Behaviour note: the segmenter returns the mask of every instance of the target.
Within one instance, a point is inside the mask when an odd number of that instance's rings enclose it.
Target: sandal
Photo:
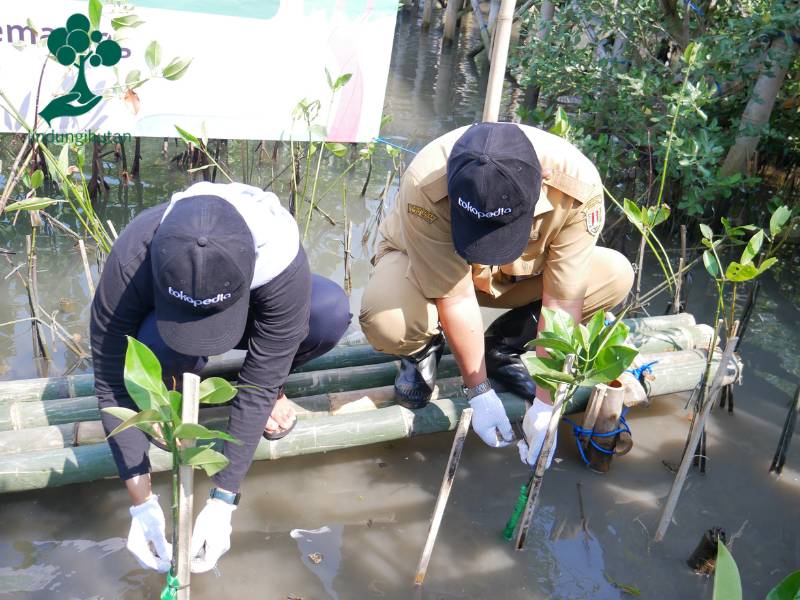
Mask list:
[[[281,439],[288,435],[296,426],[298,420],[296,416],[290,427],[271,433],[266,431],[266,430],[262,432],[262,437],[269,441],[276,441]]]

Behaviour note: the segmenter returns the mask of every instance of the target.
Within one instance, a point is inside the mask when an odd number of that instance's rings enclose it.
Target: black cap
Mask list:
[[[541,167],[533,146],[521,128],[511,123],[482,123],[471,126],[457,141],[450,154],[447,165],[448,194],[451,207],[451,227],[454,246],[459,255],[469,262],[490,265],[500,265],[512,262],[521,256],[529,240],[533,221],[534,208],[539,196],[541,185]]]
[[[177,352],[191,356],[204,356],[220,354],[234,347],[242,337],[246,326],[249,304],[249,293],[255,265],[255,248],[252,235],[244,220],[232,204],[217,196],[194,196],[177,201],[158,228],[151,243],[151,255],[156,323],[159,333],[168,346]]]

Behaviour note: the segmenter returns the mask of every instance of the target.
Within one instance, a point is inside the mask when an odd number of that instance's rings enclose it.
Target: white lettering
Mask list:
[[[225,294],[219,293],[214,297],[201,300],[196,300],[179,290],[175,290],[169,285],[168,290],[169,294],[196,307],[203,305],[209,305],[218,303],[231,298],[230,292]]]
[[[459,206],[475,215],[479,219],[496,217],[511,214],[512,208],[502,207],[490,212],[486,213],[480,211],[476,208],[472,206],[470,202],[466,202],[459,196],[458,201]]]

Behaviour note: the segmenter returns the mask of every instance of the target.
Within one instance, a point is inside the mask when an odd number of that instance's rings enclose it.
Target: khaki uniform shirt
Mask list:
[[[596,168],[578,149],[562,138],[533,127],[520,125],[534,147],[545,175],[534,214],[534,220],[528,244],[521,257],[509,264],[498,266],[469,264],[456,253],[452,240],[446,170],[448,156],[456,142],[468,127],[456,129],[427,144],[416,156],[402,177],[395,206],[379,228],[383,237],[374,260],[393,250],[404,252],[409,256],[408,278],[431,300],[460,294],[469,285],[493,297],[500,296],[519,280],[541,274],[544,278],[544,290],[553,297],[564,300],[583,299],[586,291],[590,258],[605,217],[602,184]]]

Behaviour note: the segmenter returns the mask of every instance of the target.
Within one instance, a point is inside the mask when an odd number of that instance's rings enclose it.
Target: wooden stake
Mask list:
[[[180,584],[178,591],[178,600],[190,600],[190,587],[191,559],[190,555],[192,528],[193,506],[193,479],[194,471],[193,467],[181,464],[179,474],[178,533],[177,543],[173,543],[173,560],[176,565],[175,573]],[[184,373],[183,377],[182,418],[183,423],[198,423],[200,377],[190,373]],[[184,443],[183,447],[194,447],[194,441]]]
[[[524,546],[543,481],[543,477],[552,452],[555,439],[555,433],[562,415],[562,410],[566,400],[569,385],[562,383],[557,386],[553,409],[541,450],[535,465],[533,477],[531,483],[528,487],[528,499],[520,523],[515,546],[517,550],[521,550]],[[566,356],[562,372],[571,373],[575,359],[575,355],[571,354]]]
[[[614,382],[604,386],[605,388],[596,420],[592,427],[595,433],[600,434],[611,432],[619,428],[620,417],[623,409],[623,402],[625,391],[619,382]],[[607,473],[610,469],[613,454],[607,454],[598,450],[587,440],[586,454],[589,461],[589,468],[593,471],[599,473]],[[612,436],[595,438],[594,443],[607,450],[613,452],[615,448],[619,434]],[[616,383],[618,387],[614,387],[612,383]]]
[[[94,298],[95,290],[94,283],[92,277],[85,246],[83,239],[80,239],[78,242],[80,252],[89,289],[90,294],[90,298]]]
[[[483,44],[483,49],[487,49],[487,53],[488,55],[488,50],[491,46],[488,30],[484,22],[479,0],[470,0],[472,6],[476,21]]]
[[[445,43],[449,43],[454,40],[457,26],[459,7],[460,2],[453,0],[449,0],[446,7],[444,18],[444,25],[443,38]]]
[[[789,447],[800,412],[800,386],[798,386],[794,397],[794,401],[790,404],[789,409],[781,434],[777,448],[768,472],[775,472],[780,475],[788,453]]]
[[[423,29],[428,28],[430,25],[432,17],[433,7],[435,0],[424,0],[423,14],[422,19],[422,25]]]
[[[421,586],[424,580],[435,543],[452,486],[472,417],[473,409],[467,408],[462,411],[441,486],[432,517],[427,538],[418,566],[415,578],[415,586]]]
[[[672,314],[678,314],[681,310],[681,298],[683,285],[685,276],[683,272],[686,264],[686,226],[682,224],[680,228],[681,251],[678,266],[678,275],[676,281],[675,294],[672,307]]]
[[[483,114],[483,122],[497,122],[499,113],[507,62],[515,4],[515,0],[502,0],[497,20],[494,38],[495,42],[492,48],[490,69]],[[487,48],[489,47],[487,40],[483,40]]]
[[[654,536],[654,541],[662,541],[670,523],[691,465],[710,411],[723,385],[729,361],[733,358],[733,353],[739,338],[735,337],[728,338],[721,360],[714,377],[710,390],[697,414],[697,419],[693,422],[678,471],[674,480]]]

